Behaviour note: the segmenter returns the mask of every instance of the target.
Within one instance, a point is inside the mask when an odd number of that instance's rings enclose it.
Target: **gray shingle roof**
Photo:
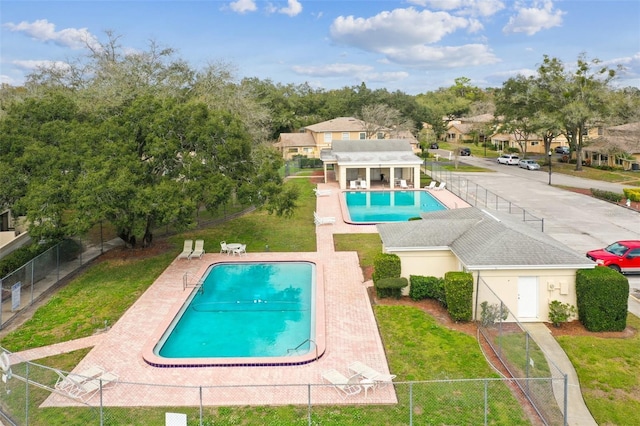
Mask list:
[[[489,214],[474,207],[423,213],[423,220],[398,223],[379,224],[377,227],[384,245],[393,251],[421,250],[448,247],[468,269],[483,269],[496,267],[506,269],[529,268],[590,268],[595,265],[582,254],[575,252],[556,240],[532,227],[508,216],[493,212]]]

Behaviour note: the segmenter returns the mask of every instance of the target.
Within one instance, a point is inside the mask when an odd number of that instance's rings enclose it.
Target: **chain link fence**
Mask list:
[[[515,377],[514,382],[518,387],[522,395],[528,400],[545,424],[566,424],[567,400],[567,376],[549,359],[527,331],[525,326],[518,321],[516,317],[484,280],[481,276],[478,280],[476,318],[480,335],[487,343],[511,377]],[[547,378],[550,380],[530,381],[529,378]]]
[[[364,390],[354,396],[346,396],[335,386],[322,383],[287,385],[186,386],[134,383],[121,380],[111,383],[86,377],[84,382],[91,391],[86,393],[76,392],[65,381],[72,379],[82,383],[83,377],[32,362],[18,362],[11,366],[0,385],[0,404],[6,425],[165,425],[165,413],[186,413],[188,425],[211,425],[248,424],[291,425],[297,424],[320,425],[370,425],[375,424],[396,425],[455,424],[482,425],[525,425],[562,424],[562,418],[555,418],[550,422],[541,418],[525,394],[525,390],[563,386],[563,379],[536,377],[517,379],[496,378],[397,382]],[[174,369],[174,376],[179,377],[180,369]]]

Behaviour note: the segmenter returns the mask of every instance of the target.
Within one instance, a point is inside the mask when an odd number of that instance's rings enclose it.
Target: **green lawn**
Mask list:
[[[299,187],[303,196],[293,217],[289,219],[274,217],[260,210],[211,228],[194,230],[171,238],[171,251],[144,259],[113,259],[97,263],[60,290],[23,325],[0,340],[2,346],[15,351],[91,335],[106,324],[113,324],[181,251],[184,238],[204,238],[208,252],[219,251],[219,240],[246,240],[251,251],[283,251],[315,251],[316,243],[312,216],[316,199],[312,191],[314,185],[304,178],[288,182]],[[486,362],[475,339],[467,335],[442,327],[429,315],[415,308],[399,306],[376,306],[374,310],[392,372],[402,381],[496,377]],[[562,337],[558,338],[576,367],[587,404],[599,424],[624,424],[640,406],[638,363],[638,336],[628,339],[602,339],[590,337]],[[442,383],[437,386],[414,387],[397,386],[399,404],[392,406],[313,407],[312,413],[314,424],[408,424],[409,395],[413,396],[413,420],[419,424],[478,424],[482,401],[477,389],[450,388]],[[204,415],[214,424],[299,424],[306,415],[306,407],[234,407],[208,408]],[[38,408],[48,393],[44,389],[31,392],[30,425],[86,424],[87,409]],[[500,381],[490,385],[500,397],[490,398],[492,424],[528,424],[519,404]],[[378,234],[335,235],[336,250],[357,251],[363,268],[371,267],[374,256],[382,250]],[[134,425],[163,424],[162,416],[168,407],[155,408],[128,408],[108,409],[109,415],[127,420],[109,424],[129,424]],[[84,350],[40,360],[42,364],[66,370],[72,369],[86,354]],[[17,389],[11,398],[0,399],[1,404],[17,404],[12,407],[19,414],[26,404]],[[629,325],[640,329],[640,320],[630,314]],[[468,407],[457,412],[451,407]]]

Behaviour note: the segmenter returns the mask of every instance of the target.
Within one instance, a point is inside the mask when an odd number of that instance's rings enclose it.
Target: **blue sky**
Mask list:
[[[41,1],[1,0],[0,5],[0,82],[21,85],[27,74],[40,64],[63,63],[86,54],[86,43],[106,42],[106,30],[120,36],[119,43],[128,50],[146,50],[151,39],[161,46],[173,48],[196,69],[203,69],[207,64],[224,62],[233,66],[237,78],[254,77],[284,84],[308,83],[314,88],[333,89],[365,83],[369,88],[417,94],[452,85],[457,77],[468,77],[478,87],[498,87],[513,75],[534,73],[545,54],[559,59],[571,67],[582,52],[590,59],[596,58],[612,68],[620,64],[626,67],[615,82],[615,86],[640,86],[640,0],[407,0],[403,1],[365,0],[201,1],[176,0],[131,1],[127,0]]]

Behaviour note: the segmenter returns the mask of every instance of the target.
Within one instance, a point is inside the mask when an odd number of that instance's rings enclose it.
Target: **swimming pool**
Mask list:
[[[176,316],[153,349],[154,359],[144,359],[149,363],[157,366],[270,365],[299,364],[312,361],[320,355],[316,340],[318,288],[316,281],[316,268],[314,263],[301,261],[297,262],[223,262],[209,266],[201,281],[202,285],[194,289]]]
[[[407,221],[412,218],[419,217],[421,212],[444,210],[445,206],[428,192],[423,190],[411,190],[407,191],[344,191],[345,222],[360,224]]]

